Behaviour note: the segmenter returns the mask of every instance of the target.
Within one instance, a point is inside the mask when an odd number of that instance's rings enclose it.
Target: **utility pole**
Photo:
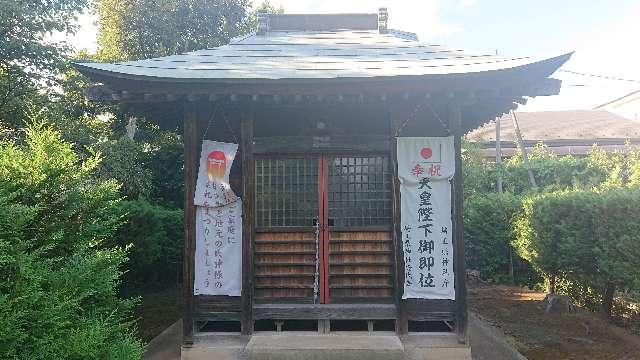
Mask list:
[[[529,161],[526,148],[523,141],[517,119],[515,112],[512,109],[511,113],[514,127],[519,148],[522,152],[523,162],[527,170],[530,182],[533,188],[537,188],[537,186]]]
[[[501,164],[502,164],[501,141],[501,116],[496,118],[496,167],[498,171],[497,174],[497,192],[501,194],[503,191],[502,173],[502,169]],[[509,243],[507,247],[509,254],[509,278],[512,284],[515,284],[514,266],[513,259],[513,252]]]

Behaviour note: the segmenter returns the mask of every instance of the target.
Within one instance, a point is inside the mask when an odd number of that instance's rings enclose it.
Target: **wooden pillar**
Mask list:
[[[185,104],[183,130],[184,154],[184,171],[185,193],[184,216],[184,247],[183,270],[183,295],[184,299],[183,318],[183,345],[188,346],[193,345],[193,335],[195,326],[194,319],[194,294],[195,242],[195,223],[196,209],[194,205],[194,198],[198,164],[198,150],[199,152],[197,113],[193,105]]]
[[[391,153],[392,177],[392,197],[393,201],[392,205],[393,227],[394,256],[395,264],[395,300],[397,312],[396,329],[397,333],[402,335],[408,333],[408,321],[407,312],[402,299],[404,284],[405,269],[404,264],[404,255],[401,228],[400,207],[401,209],[400,188],[398,177],[397,144],[397,137],[395,137],[395,130],[398,125],[394,121],[391,112],[389,118],[390,129],[389,129]]]
[[[463,233],[463,188],[462,165],[461,150],[462,122],[460,105],[452,103],[449,107],[448,121],[449,119],[449,127],[454,137],[455,163],[455,173],[453,181],[453,190],[452,195],[453,205],[452,210],[453,240],[454,271],[455,275],[455,299],[456,332],[460,343],[468,343],[467,328],[467,295],[465,279],[466,278],[464,244]]]
[[[253,153],[253,127],[254,115],[251,110],[250,112],[241,112],[241,143],[240,150],[242,158],[242,185],[243,219],[242,254],[242,267],[241,330],[243,335],[250,335],[253,331],[253,253],[254,223],[255,185],[254,187],[255,175],[255,169]]]

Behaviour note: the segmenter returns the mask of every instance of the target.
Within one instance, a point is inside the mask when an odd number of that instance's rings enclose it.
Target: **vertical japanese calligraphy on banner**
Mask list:
[[[241,219],[242,209],[242,201],[237,201],[228,205],[215,208],[205,207],[196,207],[196,246],[194,295],[217,295],[240,296],[241,292],[241,239],[242,223]]]
[[[231,167],[237,151],[237,144],[233,144],[210,141],[203,141],[199,170],[194,200],[196,207],[196,234],[194,295],[218,295],[241,296],[242,262],[242,202],[232,190],[229,184],[229,176]]]
[[[194,201],[194,205],[212,207],[222,206],[236,201],[237,197],[230,188],[229,181],[230,170],[236,154],[238,146],[237,144],[217,142],[205,140],[203,141]]]
[[[398,174],[400,185],[401,207],[401,230],[405,268],[405,275],[403,299],[415,298],[426,299],[455,299],[453,264],[452,225],[451,212],[451,180],[455,172],[455,157],[453,137],[399,137],[397,142]]]

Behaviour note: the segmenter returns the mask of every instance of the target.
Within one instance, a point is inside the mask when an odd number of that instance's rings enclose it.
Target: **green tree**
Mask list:
[[[273,5],[268,1],[263,1],[263,2],[256,6],[254,10],[254,14],[260,13],[277,14],[283,14],[284,12],[284,7],[282,6],[277,7]]]
[[[535,276],[522,259],[515,255],[511,244],[514,239],[513,228],[514,219],[521,209],[521,202],[519,197],[509,193],[486,193],[482,194],[474,194],[464,198],[464,236],[466,249],[465,256],[467,267],[471,269],[479,270],[484,278],[493,279],[500,282],[506,281],[531,284],[531,278]],[[515,269],[524,270],[517,273]]]
[[[518,217],[515,224],[515,229],[517,236],[514,244],[520,255],[545,275],[549,282],[549,293],[555,293],[558,278],[573,274],[584,274],[594,269],[592,249],[594,245],[594,239],[593,206],[592,208],[594,194],[590,192],[560,192],[542,194],[530,196],[523,200],[523,211]]]
[[[97,55],[100,60],[107,61],[138,59],[170,55],[200,49],[215,47],[228,43],[230,39],[248,31],[249,19],[249,0],[159,0],[101,0],[96,2],[95,8],[99,18],[98,51]]]
[[[136,301],[120,299],[117,294],[127,253],[125,248],[105,245],[120,225],[124,214],[120,205],[118,185],[113,181],[100,181],[95,173],[100,160],[98,154],[81,161],[68,143],[61,140],[59,133],[46,126],[35,124],[26,129],[25,140],[21,145],[11,141],[0,142],[0,274],[0,357],[6,359],[140,359],[143,347],[136,337],[130,313]]]
[[[57,0],[41,1],[19,0],[5,0],[0,2],[0,120],[5,127],[18,128],[23,118],[22,108],[25,103],[43,104],[47,99],[42,90],[43,85],[51,86],[57,84],[58,71],[65,65],[64,55],[70,50],[64,42],[51,41],[47,36],[55,32],[74,33],[77,29],[72,20],[87,6],[87,0]]]
[[[521,256],[531,262],[534,266],[545,274],[549,280],[551,293],[555,290],[556,278],[566,283],[565,290],[585,305],[594,304],[593,297],[600,299],[603,312],[610,316],[616,288],[630,288],[640,275],[640,189],[614,188],[598,192],[594,191],[568,191],[535,195],[524,200],[524,212],[518,217],[516,226],[517,238],[515,244]],[[586,289],[587,293],[577,294],[575,289]]]
[[[596,262],[596,276],[597,282],[589,285],[595,286],[602,290],[602,312],[609,317],[612,311],[614,297],[616,289],[629,288],[640,276],[640,190],[636,188],[631,190],[621,189],[614,189],[605,191],[599,194],[599,200],[594,212],[594,230],[595,242],[594,251]]]

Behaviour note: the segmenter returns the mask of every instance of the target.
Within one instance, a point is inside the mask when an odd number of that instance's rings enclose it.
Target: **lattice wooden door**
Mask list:
[[[373,302],[393,302],[393,256],[391,178],[391,171],[388,158],[383,156],[342,156],[327,158],[328,176],[327,202],[328,206],[328,259],[327,300],[334,303]]]
[[[393,282],[393,263],[391,223],[391,177],[388,158],[380,156],[318,156],[294,158],[265,158],[256,160],[256,210],[257,232],[255,242],[255,295],[257,301],[272,302],[311,302],[318,303],[341,302],[392,302]]]

